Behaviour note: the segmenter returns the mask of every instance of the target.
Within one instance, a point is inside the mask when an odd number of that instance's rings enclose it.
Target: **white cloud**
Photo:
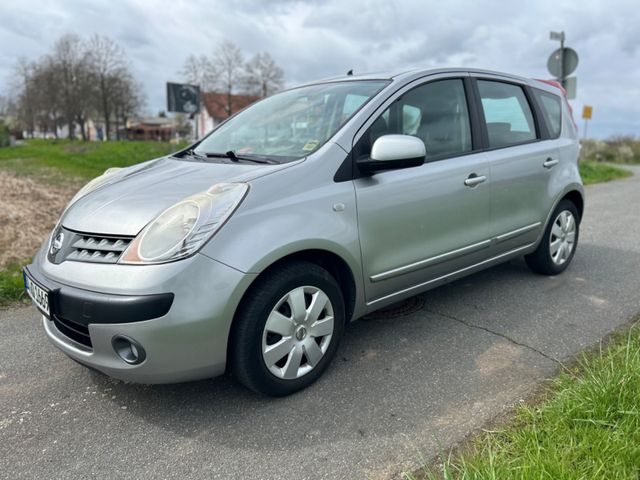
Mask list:
[[[549,30],[566,30],[567,45],[576,49],[581,57],[578,69],[578,97],[573,104],[577,113],[585,102],[594,106],[594,117],[589,128],[591,134],[606,136],[616,133],[640,134],[640,46],[636,34],[640,21],[640,10],[634,1],[573,1],[545,0],[533,2],[491,1],[458,1],[324,0],[307,2],[291,0],[182,1],[152,0],[33,0],[21,3],[9,2],[0,5],[0,92],[8,88],[7,78],[17,57],[24,56],[34,58],[47,52],[57,37],[69,31],[86,36],[96,33],[111,36],[126,49],[135,72],[146,88],[151,112],[164,109],[164,81],[179,79],[179,71],[185,58],[192,53],[210,53],[221,40],[227,38],[239,45],[248,56],[260,51],[269,51],[285,70],[289,84],[341,74],[352,68],[357,72],[401,69],[417,66],[464,66],[494,69],[539,78],[548,78],[545,59],[558,44],[547,39]]]

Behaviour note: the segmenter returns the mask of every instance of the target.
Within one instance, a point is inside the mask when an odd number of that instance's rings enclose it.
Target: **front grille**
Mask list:
[[[89,332],[88,327],[77,323],[58,315],[53,315],[52,318],[54,324],[58,331],[67,337],[86,347],[92,348],[92,344]]]
[[[116,263],[124,251],[133,239],[129,237],[114,237],[98,236],[78,233],[76,238],[71,244],[71,249],[66,258],[68,260],[99,263]]]
[[[58,264],[67,260],[84,262],[112,264],[117,263],[123,253],[135,237],[130,236],[102,235],[89,233],[77,232],[60,227],[53,233],[48,255],[49,260],[53,263]]]

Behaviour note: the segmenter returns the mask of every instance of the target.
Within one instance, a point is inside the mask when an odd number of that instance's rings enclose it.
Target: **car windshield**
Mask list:
[[[267,98],[242,111],[215,130],[194,149],[197,155],[209,155],[233,152],[239,156],[267,157],[280,162],[304,157],[320,147],[369,100],[389,83],[385,81],[347,81],[320,84],[292,89]]]

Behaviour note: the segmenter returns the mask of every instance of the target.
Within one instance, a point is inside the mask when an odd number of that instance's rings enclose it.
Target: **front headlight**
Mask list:
[[[213,186],[208,191],[191,196],[179,202],[165,210],[142,230],[131,243],[120,259],[119,263],[134,264],[148,264],[163,263],[180,259],[192,255],[218,230],[231,215],[243,199],[249,186],[242,183],[221,183]]]

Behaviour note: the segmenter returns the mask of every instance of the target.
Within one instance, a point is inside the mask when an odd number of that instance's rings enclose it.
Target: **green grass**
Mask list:
[[[132,141],[85,142],[62,140],[27,140],[24,144],[11,147],[0,148],[0,169],[7,170],[19,175],[35,176],[40,180],[59,181],[63,178],[72,177],[76,180],[87,180],[102,174],[108,167],[124,167],[162,156],[178,150],[180,146],[168,143]]]
[[[547,399],[536,406],[523,406],[518,409],[514,423],[506,428],[481,436],[468,451],[450,456],[437,469],[432,465],[415,475],[405,475],[406,478],[485,479],[640,479],[640,327],[636,326],[599,354],[585,355],[577,369],[558,375]]]
[[[581,176],[585,185],[610,181],[630,176],[633,174],[626,170],[610,165],[593,161],[581,161],[579,165]]]
[[[157,142],[116,141],[110,142],[83,142],[63,140],[29,140],[22,145],[0,148],[0,169],[7,170],[19,175],[33,176],[38,179],[57,183],[70,177],[74,180],[87,180],[102,174],[108,167],[122,167],[159,157],[178,150],[181,146]],[[582,161],[579,166],[585,184],[599,183],[629,176],[631,173],[613,166],[591,161]]]
[[[21,268],[23,267],[18,264],[13,264],[8,266],[5,270],[0,270],[0,306],[4,306],[29,301],[24,290],[24,286]],[[23,263],[28,263],[28,260]]]

